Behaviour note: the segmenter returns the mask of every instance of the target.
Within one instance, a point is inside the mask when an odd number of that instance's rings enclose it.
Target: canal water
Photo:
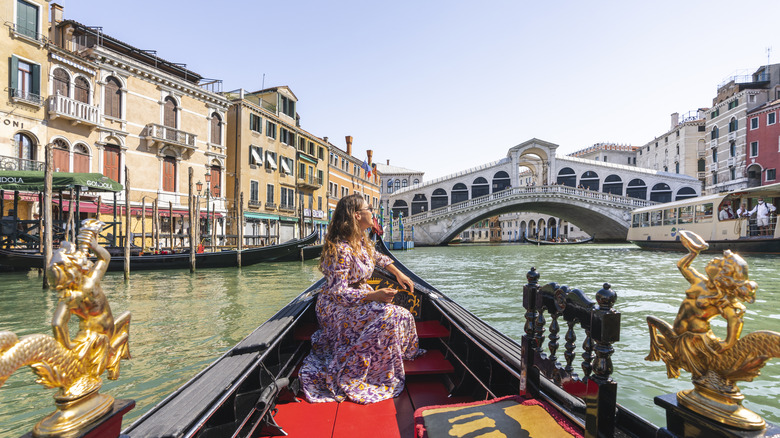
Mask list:
[[[690,375],[684,372],[679,380],[667,379],[663,362],[645,362],[649,344],[646,316],[654,315],[672,323],[687,285],[675,266],[682,253],[647,252],[630,245],[599,245],[538,246],[508,245],[466,245],[424,248],[395,253],[403,263],[472,312],[519,341],[523,328],[522,288],[526,273],[533,265],[541,274],[541,283],[553,281],[582,289],[591,298],[606,281],[619,293],[616,306],[622,313],[621,340],[614,345],[614,378],[618,383],[619,403],[657,424],[664,422],[664,413],[653,404],[652,397],[690,387]],[[136,399],[137,406],[125,418],[125,427],[267,319],[320,276],[316,260],[299,263],[262,264],[244,268],[203,270],[191,275],[188,271],[135,272],[126,284],[121,273],[108,273],[103,281],[115,314],[131,310],[131,360],[123,362],[119,381],[105,381],[102,392],[121,398]],[[50,322],[57,298],[54,292],[40,290],[41,280],[36,273],[2,273],[0,330],[10,330],[20,336],[36,333],[50,333]],[[52,391],[34,383],[35,375],[27,368],[17,371],[0,389],[0,438],[17,437],[30,430],[36,421],[53,410]],[[780,287],[775,280],[780,274],[777,256],[747,256],[751,277],[759,286],[756,303],[748,305],[743,334],[762,329],[780,331]],[[780,359],[772,360],[755,381],[738,384],[747,398],[744,404],[777,425],[780,421]],[[700,272],[712,255],[703,255],[693,264]],[[725,322],[715,319],[714,331],[724,338]]]

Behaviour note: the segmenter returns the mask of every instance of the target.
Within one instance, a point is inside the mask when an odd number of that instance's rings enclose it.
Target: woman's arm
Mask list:
[[[355,261],[351,248],[347,244],[338,246],[336,253],[329,264],[323,267],[323,273],[326,279],[326,285],[322,292],[343,306],[353,306],[362,302],[368,294],[366,290],[350,286],[350,267]]]
[[[406,275],[402,272],[393,264],[390,264],[385,266],[386,269],[395,276],[398,283],[405,287],[408,291],[413,292],[414,290],[414,282]]]

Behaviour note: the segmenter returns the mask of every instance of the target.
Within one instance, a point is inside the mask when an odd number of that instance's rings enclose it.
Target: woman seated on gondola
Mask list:
[[[419,348],[413,316],[404,308],[391,304],[396,291],[390,288],[373,290],[367,283],[376,264],[394,274],[398,282],[413,291],[413,283],[410,278],[398,270],[387,256],[375,252],[366,232],[373,224],[373,210],[358,193],[341,199],[337,204],[325,238],[320,265],[326,281],[318,296],[316,307],[319,329],[312,336],[312,351],[305,359],[299,373],[305,395],[312,402],[342,401],[346,399],[363,404],[372,403],[394,397],[403,390],[405,378],[403,360],[412,359],[422,353]]]

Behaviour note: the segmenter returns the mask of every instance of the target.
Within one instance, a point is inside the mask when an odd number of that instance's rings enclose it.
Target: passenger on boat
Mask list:
[[[756,215],[756,224],[760,230],[760,235],[765,236],[770,234],[769,216],[776,211],[776,207],[774,205],[765,203],[763,198],[759,198],[757,205],[746,214],[749,216]]]
[[[726,203],[726,205],[721,207],[721,210],[719,214],[719,220],[726,220],[734,218],[734,215],[730,205]]]
[[[413,316],[406,308],[391,304],[396,290],[389,288],[373,290],[367,283],[376,264],[392,273],[400,284],[412,292],[414,284],[411,279],[395,267],[390,258],[375,252],[366,232],[373,224],[373,210],[358,193],[341,199],[337,204],[325,238],[320,265],[326,281],[317,298],[316,311],[320,329],[311,336],[312,351],[304,360],[299,373],[304,393],[310,402],[343,401],[347,399],[360,404],[372,403],[395,397],[403,391],[405,379],[403,360],[412,359],[421,354]]]

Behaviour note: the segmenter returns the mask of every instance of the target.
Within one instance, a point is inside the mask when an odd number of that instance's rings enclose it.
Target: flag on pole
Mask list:
[[[369,165],[366,160],[364,160],[361,167],[365,170],[367,178],[368,177],[370,177],[372,172],[372,168]]]

